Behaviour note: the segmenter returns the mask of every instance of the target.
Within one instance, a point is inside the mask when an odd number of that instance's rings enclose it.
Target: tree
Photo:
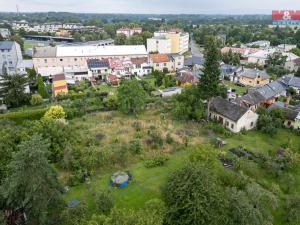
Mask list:
[[[260,130],[265,133],[272,135],[276,134],[277,130],[277,129],[281,127],[286,116],[283,110],[279,108],[275,108],[270,111],[261,109],[260,109],[257,111],[260,116],[259,117],[257,123],[257,129]]]
[[[208,36],[206,40],[205,45],[205,60],[206,58],[204,65],[203,76],[201,76],[199,87],[202,98],[208,100],[207,113],[207,120],[209,115],[209,113],[208,112],[212,98],[216,96],[219,96],[221,92],[221,88],[219,84],[220,82],[220,66],[219,62],[220,58],[220,50],[219,50],[216,38],[212,36]]]
[[[96,199],[96,204],[98,212],[100,212],[102,214],[109,214],[114,205],[114,203],[112,197],[110,193],[106,191],[101,191],[97,194]]]
[[[199,121],[204,117],[205,113],[204,105],[203,104],[199,95],[198,88],[195,86],[193,86],[189,88],[185,88],[180,95],[176,95],[174,98],[174,101],[173,114],[176,119],[183,120],[194,120]]]
[[[38,89],[38,93],[44,98],[50,97],[49,96],[48,92],[44,84],[42,76],[39,74],[38,73],[37,83]]]
[[[58,105],[54,106],[51,106],[46,112],[44,116],[45,119],[63,119],[67,116],[66,115],[62,106]]]
[[[119,110],[124,113],[132,113],[134,114],[139,112],[144,108],[147,96],[147,94],[144,90],[142,86],[136,79],[131,79],[133,80],[125,80],[125,81],[121,83],[121,85],[118,90],[117,96],[118,100]]]
[[[43,103],[43,99],[41,95],[37,94],[33,94],[31,97],[30,103],[32,106],[41,105]]]
[[[286,220],[290,223],[295,224],[299,224],[300,220],[300,195],[293,195],[295,196],[290,196],[287,198],[286,207],[285,205],[286,216]]]
[[[0,80],[1,84],[0,89],[0,97],[3,97],[4,101],[8,106],[13,107],[18,107],[22,105],[27,104],[29,101],[29,95],[25,93],[25,89],[28,83],[27,78],[24,76],[16,74],[13,75],[3,74]]]
[[[125,45],[126,43],[127,38],[125,34],[121,33],[122,34],[117,34],[115,40],[115,44],[118,45]]]
[[[51,212],[52,213],[56,214],[62,202],[61,192],[62,188],[57,178],[56,172],[47,161],[49,143],[44,140],[40,135],[34,135],[27,141],[23,141],[19,146],[19,151],[14,156],[8,167],[9,169],[9,175],[6,179],[1,187],[1,194],[5,200],[5,208],[12,209],[23,208],[29,221],[29,224],[38,224],[42,225],[47,223]]]
[[[215,176],[207,168],[198,166],[191,164],[189,164],[176,171],[168,178],[166,183],[163,188],[162,195],[166,206],[165,221],[165,225],[193,225],[224,224],[226,216],[224,208],[226,204],[221,190],[217,183]]]
[[[77,31],[72,35],[75,41],[78,42],[82,41],[81,38],[81,34]]]
[[[229,202],[229,211],[228,209],[229,215],[229,225],[259,225],[263,224],[264,220],[259,210],[255,207],[253,205],[250,201],[246,193],[242,191],[240,191],[235,188],[232,188],[228,190]]]
[[[126,40],[126,44],[129,45],[143,45],[144,43],[144,41],[141,35],[139,34],[135,34],[133,35]]]

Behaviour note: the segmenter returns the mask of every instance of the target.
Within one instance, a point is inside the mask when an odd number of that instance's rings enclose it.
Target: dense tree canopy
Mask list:
[[[14,156],[8,167],[9,169],[9,175],[1,186],[1,194],[5,200],[6,208],[12,209],[16,209],[20,207],[23,207],[31,224],[41,225],[48,224],[49,213],[56,210],[62,201],[61,196],[62,187],[60,185],[58,181],[56,172],[48,162],[47,158],[49,153],[48,150],[49,144],[43,140],[41,136],[33,135],[30,140],[22,142],[19,146],[19,151]]]
[[[147,94],[140,83],[135,79],[131,79],[133,80],[126,80],[122,82],[120,87],[119,87],[117,95],[119,107],[119,110],[125,113],[137,113],[141,111],[144,108],[147,96]]]

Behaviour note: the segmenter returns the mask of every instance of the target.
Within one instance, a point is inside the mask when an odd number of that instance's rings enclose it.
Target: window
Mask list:
[[[254,125],[253,121],[252,123],[251,121],[251,127],[255,126]]]
[[[234,124],[231,124],[231,129],[234,129]]]
[[[44,59],[44,62],[47,63],[47,59]]]
[[[230,126],[229,125],[229,122],[227,120],[225,123],[226,127]]]
[[[167,66],[167,63],[164,63],[164,66]]]
[[[74,58],[74,61],[77,61],[77,58]]]
[[[61,63],[63,60],[64,59],[60,59]]]
[[[159,67],[159,64],[157,62],[156,66]]]

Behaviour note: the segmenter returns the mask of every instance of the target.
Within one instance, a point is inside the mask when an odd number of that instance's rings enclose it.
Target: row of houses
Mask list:
[[[229,47],[225,47],[221,49],[221,53],[229,53],[227,52],[231,51],[234,53],[238,53],[241,57],[241,59],[250,64],[255,64],[259,66],[265,66],[267,62],[269,56],[270,56],[277,52],[282,54],[283,57],[286,57],[286,61],[284,66],[286,70],[295,71],[300,67],[300,57],[288,51],[286,51],[286,49],[290,49],[290,51],[292,47],[297,47],[293,45],[291,46],[281,45],[283,46],[279,46],[276,48],[268,48],[264,49],[260,48],[251,48],[247,47],[239,48]]]
[[[294,106],[289,106],[289,104],[285,102],[277,102],[278,98],[282,96],[286,98],[288,89],[293,88],[298,95],[300,92],[300,78],[290,74],[260,87],[256,87],[249,90],[249,93],[230,101],[220,97],[214,98],[211,103],[209,116],[211,120],[215,120],[231,131],[236,133],[241,131],[241,129],[249,130],[255,127],[258,119],[256,112],[259,107],[264,107],[271,109],[275,107],[282,108],[286,113],[287,117],[284,125],[287,127],[291,127],[298,130],[300,129],[300,105]]]
[[[61,45],[53,47],[49,46],[45,47],[38,47],[33,50],[33,63],[34,67],[42,76],[49,77],[55,74],[65,73],[67,77],[72,77],[73,81],[79,80],[83,78],[89,78],[95,75],[101,79],[109,74],[115,75],[119,77],[134,75],[139,76],[143,76],[152,72],[152,69],[161,71],[166,70],[172,73],[184,66],[184,57],[179,54],[148,54],[144,45],[136,45],[132,46],[128,45],[120,46],[108,45],[110,46],[89,45],[83,44],[79,45],[68,44],[70,45]]]
[[[20,20],[22,21],[14,21],[11,23],[12,29],[17,30],[23,29],[27,32],[33,31],[31,32],[48,33],[48,32],[53,33],[58,32],[59,30],[78,31],[94,31],[98,29],[100,29],[94,26],[85,26],[80,23],[63,23],[55,22],[39,24],[37,23],[30,24],[30,23],[24,20]]]

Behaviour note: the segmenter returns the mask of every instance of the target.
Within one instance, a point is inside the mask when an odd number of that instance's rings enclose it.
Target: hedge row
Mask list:
[[[26,120],[38,120],[42,118],[45,113],[47,109],[48,108],[43,108],[45,109],[37,109],[27,110],[16,112],[10,112],[5,114],[1,114],[0,116],[0,120],[11,120],[17,123],[21,123]]]

